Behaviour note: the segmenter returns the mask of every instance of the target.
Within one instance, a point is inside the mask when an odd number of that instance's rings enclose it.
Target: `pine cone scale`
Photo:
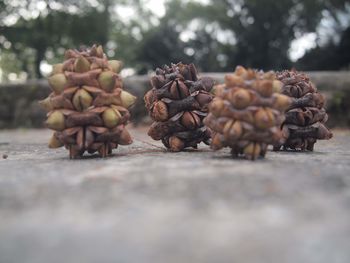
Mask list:
[[[317,139],[330,139],[332,135],[328,128],[324,125],[328,119],[328,116],[325,109],[324,110],[325,99],[323,95],[317,92],[317,90],[306,74],[294,70],[292,71],[285,71],[277,73],[277,78],[283,83],[282,92],[292,98],[292,103],[285,113],[286,118],[282,126],[284,130],[289,130],[286,142],[282,145],[277,145],[273,148],[276,150],[282,147],[285,149],[310,150],[314,150],[314,144]]]
[[[163,144],[169,149],[173,151],[180,151],[188,147],[197,148],[197,144],[201,142],[207,142],[211,135],[203,125],[203,120],[206,115],[208,110],[207,106],[211,101],[213,97],[208,91],[210,91],[214,82],[206,77],[203,81],[196,76],[197,72],[193,64],[187,65],[179,63],[169,66],[165,66],[161,69],[156,69],[156,76],[151,77],[152,90],[148,91],[144,97],[145,103],[151,117],[155,121],[150,128],[147,134],[155,140],[162,140]]]
[[[126,130],[125,125],[128,121],[130,117],[128,109],[134,102],[136,98],[130,94],[122,90],[122,83],[118,73],[121,67],[121,62],[114,60],[108,61],[101,46],[94,46],[89,49],[80,51],[76,50],[68,50],[65,55],[66,61],[53,67],[52,75],[49,78],[49,83],[53,91],[48,98],[39,103],[48,111],[47,127],[56,131],[49,142],[49,148],[64,146],[69,150],[71,159],[82,155],[86,151],[90,153],[98,152],[104,157],[111,153],[113,149],[118,147],[118,144],[124,145],[132,143],[130,135]]]
[[[231,152],[234,157],[241,156],[251,160],[254,160],[260,157],[264,157],[269,144],[280,143],[284,138],[284,134],[279,128],[284,120],[283,111],[290,106],[291,100],[286,96],[276,92],[283,85],[277,81],[274,73],[270,72],[264,73],[241,67],[237,67],[234,73],[226,75],[225,80],[225,84],[217,86],[215,91],[216,97],[209,106],[209,114],[205,119],[205,123],[213,132],[213,138],[211,146],[215,151],[227,146],[231,148]]]

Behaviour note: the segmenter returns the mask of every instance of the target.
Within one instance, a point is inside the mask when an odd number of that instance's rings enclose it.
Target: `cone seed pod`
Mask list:
[[[82,73],[86,72],[90,70],[90,63],[85,57],[81,56],[80,56],[75,60],[74,64],[74,68],[75,72]]]
[[[285,120],[282,125],[282,130],[287,140],[283,143],[279,143],[275,144],[274,150],[278,150],[282,148],[285,150],[291,149],[305,151],[303,150],[313,151],[317,139],[328,139],[332,138],[332,132],[324,125],[328,119],[328,116],[324,108],[325,99],[317,90],[314,84],[310,80],[308,76],[304,73],[293,70],[291,71],[285,71],[277,73],[277,78],[282,84],[280,88],[283,97],[277,97],[275,103],[278,106],[285,104],[286,97],[292,100],[292,104],[288,107],[284,107],[285,113]]]
[[[54,133],[50,139],[49,144],[48,143],[49,148],[59,148],[63,146],[64,144],[57,138],[55,134]]]
[[[200,117],[195,113],[191,112],[184,112],[184,113],[181,118],[181,124],[185,127],[190,130],[193,130],[199,127],[200,127],[201,123]]]
[[[122,68],[122,62],[118,60],[110,60],[109,59],[108,64],[111,70],[115,73],[120,73],[120,72]]]
[[[58,73],[63,73],[63,64],[61,63],[57,64],[56,64],[52,66],[52,70],[51,75],[60,74]]]
[[[128,108],[134,104],[136,100],[136,97],[129,93],[125,91],[121,91],[120,97],[121,101],[121,105],[125,108]]]
[[[98,47],[97,45],[96,52],[96,56],[100,58],[103,58],[104,54],[104,53],[103,49],[101,45],[99,45]]]
[[[174,152],[178,152],[182,150],[185,146],[183,140],[182,140],[179,138],[175,136],[171,136],[169,139],[169,149]]]
[[[67,84],[67,80],[64,74],[62,73],[58,73],[49,77],[48,80],[49,84],[54,92],[57,94],[61,94],[66,86]]]
[[[99,76],[98,81],[100,85],[101,88],[107,92],[112,92],[115,87],[116,79],[115,73],[114,73],[111,71],[103,71]]]
[[[74,106],[77,111],[83,111],[87,109],[92,105],[93,97],[84,89],[80,89],[74,94],[72,102]]]
[[[166,121],[168,118],[168,111],[167,107],[165,103],[161,101],[157,101],[153,106],[153,108],[151,114],[152,118],[157,121]]]
[[[250,93],[246,90],[241,88],[237,90],[231,90],[231,91],[228,95],[228,100],[232,103],[234,107],[238,109],[243,109],[250,105],[251,100]]]
[[[209,113],[204,122],[213,132],[213,139],[211,143],[212,149],[217,150],[227,146],[231,148],[231,152],[234,157],[241,156],[251,160],[255,160],[259,157],[264,157],[269,144],[279,143],[284,140],[280,127],[284,119],[283,111],[290,105],[291,101],[289,98],[276,92],[280,86],[277,80],[274,72],[267,72],[257,71],[238,66],[233,74],[228,74],[225,78],[225,85],[220,85],[220,89],[215,98],[209,106]]]
[[[52,112],[49,116],[46,122],[47,127],[54,130],[59,131],[61,131],[65,129],[65,118],[62,112],[61,112],[57,110],[53,112]]]
[[[163,144],[171,151],[181,151],[188,147],[196,148],[200,142],[209,143],[210,135],[210,131],[204,126],[203,121],[208,111],[208,106],[213,97],[212,90],[214,83],[212,79],[206,77],[202,78],[198,77],[196,67],[192,64],[188,65],[179,63],[156,69],[156,75],[151,78],[152,89],[146,93],[144,97],[145,103],[151,117],[155,121],[147,133],[155,140],[162,140]]]
[[[128,122],[130,115],[128,109],[135,103],[136,97],[122,89],[122,84],[117,72],[120,72],[122,62],[115,60],[108,61],[101,46],[94,45],[90,48],[82,50],[66,50],[64,62],[53,66],[53,70],[48,80],[50,86],[53,92],[45,99],[39,102],[42,107],[49,112],[46,122],[47,127],[55,131],[49,142],[49,148],[56,148],[64,146],[69,150],[70,158],[75,158],[83,155],[86,150],[89,154],[97,152],[104,157],[111,153],[119,145],[127,145],[132,143],[132,139],[125,127]]]
[[[104,111],[102,116],[104,123],[106,127],[111,128],[116,127],[119,122],[121,117],[120,113],[116,110],[109,108]]]

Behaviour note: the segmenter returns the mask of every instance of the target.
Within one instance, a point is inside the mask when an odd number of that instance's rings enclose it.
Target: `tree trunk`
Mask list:
[[[40,66],[41,62],[45,57],[45,50],[43,49],[38,49],[36,50],[35,63],[35,77],[39,79],[43,77],[40,70]]]

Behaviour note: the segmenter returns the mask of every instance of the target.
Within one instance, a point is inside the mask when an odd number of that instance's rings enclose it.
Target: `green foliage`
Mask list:
[[[166,14],[160,18],[145,8],[145,0],[109,0],[99,1],[67,0],[47,0],[45,9],[36,10],[39,0],[20,0],[15,4],[9,0],[0,0],[0,65],[4,76],[11,72],[27,72],[29,78],[40,77],[40,62],[47,61],[52,64],[60,61],[65,49],[95,43],[104,45],[109,54],[123,60],[127,67],[131,67],[139,73],[145,73],[164,64],[181,61],[186,63],[195,62],[202,71],[231,71],[237,64],[264,69],[280,69],[294,66],[289,57],[290,43],[305,33],[316,32],[325,11],[340,23],[338,14],[340,10],[345,10],[347,0],[214,0],[203,3],[199,1],[166,0]],[[343,32],[340,42],[317,47],[306,54],[305,58],[296,64],[299,69],[335,69],[348,67],[350,58],[348,56],[350,30]],[[115,6],[132,6],[136,14],[126,22],[115,14]],[[28,16],[23,15],[23,8],[37,15]],[[15,22],[8,23],[8,17],[15,18]]]
[[[169,64],[170,61],[175,62],[181,61],[185,63],[189,62],[189,57],[184,53],[185,43],[180,40],[180,32],[176,29],[176,25],[169,19],[165,18],[166,19],[161,19],[159,26],[148,31],[143,33],[143,37],[136,54],[136,59],[140,62],[138,68],[138,72],[145,73],[149,70],[160,66],[165,64]]]
[[[291,64],[288,56],[288,52],[291,42],[298,34],[300,35],[305,32],[314,31],[321,18],[321,12],[325,6],[324,1],[304,0],[285,0],[281,1],[269,0],[262,1],[258,0],[232,1],[224,0],[217,0],[208,5],[192,4],[192,12],[191,17],[200,17],[206,21],[211,22],[218,22],[222,29],[228,30],[234,32],[237,42],[235,50],[232,52],[228,62],[231,65],[242,64],[246,66],[268,69],[274,68],[279,69],[289,67]]]
[[[339,43],[335,44],[335,43],[331,41],[323,46],[319,46],[307,52],[296,64],[296,68],[303,70],[311,69],[316,70],[350,70],[350,26],[342,32]]]
[[[159,26],[146,33],[140,44],[137,59],[143,61],[143,65],[149,69],[168,61],[190,60],[196,63],[204,71],[224,71],[231,70],[238,64],[267,70],[289,68],[293,66],[289,56],[291,42],[305,33],[314,32],[319,24],[324,10],[336,13],[337,8],[344,8],[346,1],[340,0],[283,0],[279,1],[271,0],[241,0],[237,1],[225,0],[213,0],[206,5],[199,2],[173,0],[168,2],[166,15],[161,20]],[[193,38],[187,41],[183,41],[178,38],[184,30],[191,26],[193,21],[197,22],[195,28],[189,28],[195,33]],[[226,41],[220,40],[220,36],[226,37]],[[165,44],[170,42],[171,46]],[[187,54],[186,50],[191,52]],[[172,41],[168,41],[175,37]]]

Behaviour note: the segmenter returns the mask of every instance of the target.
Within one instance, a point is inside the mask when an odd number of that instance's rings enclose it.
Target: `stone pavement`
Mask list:
[[[228,149],[213,153],[204,144],[199,150],[176,153],[165,152],[159,143],[148,140],[144,129],[131,129],[135,139],[135,144],[118,148],[112,157],[104,159],[89,157],[78,160],[69,160],[64,149],[50,150],[45,146],[50,134],[45,130],[28,130],[0,131],[0,157],[7,153],[8,159],[0,159],[0,263],[24,263],[147,262],[217,262],[320,263],[349,263],[350,257],[350,131],[336,131],[334,140],[317,142],[314,153],[269,152],[266,159],[254,162],[230,159]]]

